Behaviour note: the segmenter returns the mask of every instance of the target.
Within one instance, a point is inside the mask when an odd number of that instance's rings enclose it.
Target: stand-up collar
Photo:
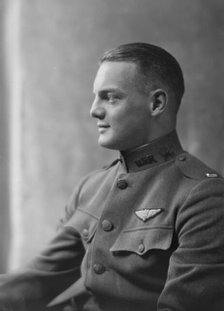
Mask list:
[[[159,164],[169,161],[175,158],[179,154],[183,152],[183,150],[179,141],[176,131],[174,130],[168,134],[157,139],[148,144],[141,146],[130,151],[121,152],[121,162],[125,164],[127,171],[131,172],[147,169]]]

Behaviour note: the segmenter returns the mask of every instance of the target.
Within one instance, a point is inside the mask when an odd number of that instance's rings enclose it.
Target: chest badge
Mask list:
[[[151,209],[144,209],[136,211],[135,212],[136,216],[140,219],[145,222],[146,221],[151,218],[157,215],[163,211],[164,210],[160,208],[156,209],[153,209],[153,208]]]

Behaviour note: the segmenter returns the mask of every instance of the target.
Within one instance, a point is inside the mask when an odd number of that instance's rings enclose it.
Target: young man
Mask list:
[[[0,288],[0,310],[44,310],[47,304],[51,307],[64,302],[71,298],[75,301],[77,310],[92,311],[224,311],[224,180],[216,172],[182,149],[175,129],[177,112],[184,92],[184,82],[182,72],[178,63],[169,53],[159,47],[143,43],[133,43],[120,46],[105,53],[101,61],[94,83],[95,99],[91,108],[91,116],[96,118],[99,135],[98,143],[104,147],[120,151],[120,157],[107,167],[92,173],[85,177],[77,188],[68,205],[59,233],[43,253],[32,262],[23,272],[7,277]]]

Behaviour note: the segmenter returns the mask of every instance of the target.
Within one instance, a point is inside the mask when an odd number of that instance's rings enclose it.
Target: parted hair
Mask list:
[[[146,92],[149,87],[161,87],[161,85],[165,85],[173,95],[176,99],[177,107],[178,108],[185,90],[184,82],[183,73],[179,64],[175,58],[172,55],[162,48],[151,44],[145,43],[131,43],[127,44],[124,44],[117,47],[109,50],[105,52],[100,60],[100,64],[107,61],[112,62],[117,62],[122,61],[135,63],[139,70],[140,74],[142,74],[144,78],[143,81]]]

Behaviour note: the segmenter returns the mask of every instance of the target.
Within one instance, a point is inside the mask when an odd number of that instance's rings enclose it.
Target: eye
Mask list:
[[[121,96],[119,94],[115,93],[108,93],[107,96],[108,101],[112,103],[113,103],[121,99]]]
[[[119,98],[114,94],[112,93],[108,93],[108,97],[107,95],[109,101],[113,101]]]
[[[104,101],[106,101],[110,103],[114,103],[120,99],[121,99],[121,94],[117,94],[119,93],[112,91],[114,92],[110,91],[102,91],[104,92],[100,92],[99,95],[100,99]]]

